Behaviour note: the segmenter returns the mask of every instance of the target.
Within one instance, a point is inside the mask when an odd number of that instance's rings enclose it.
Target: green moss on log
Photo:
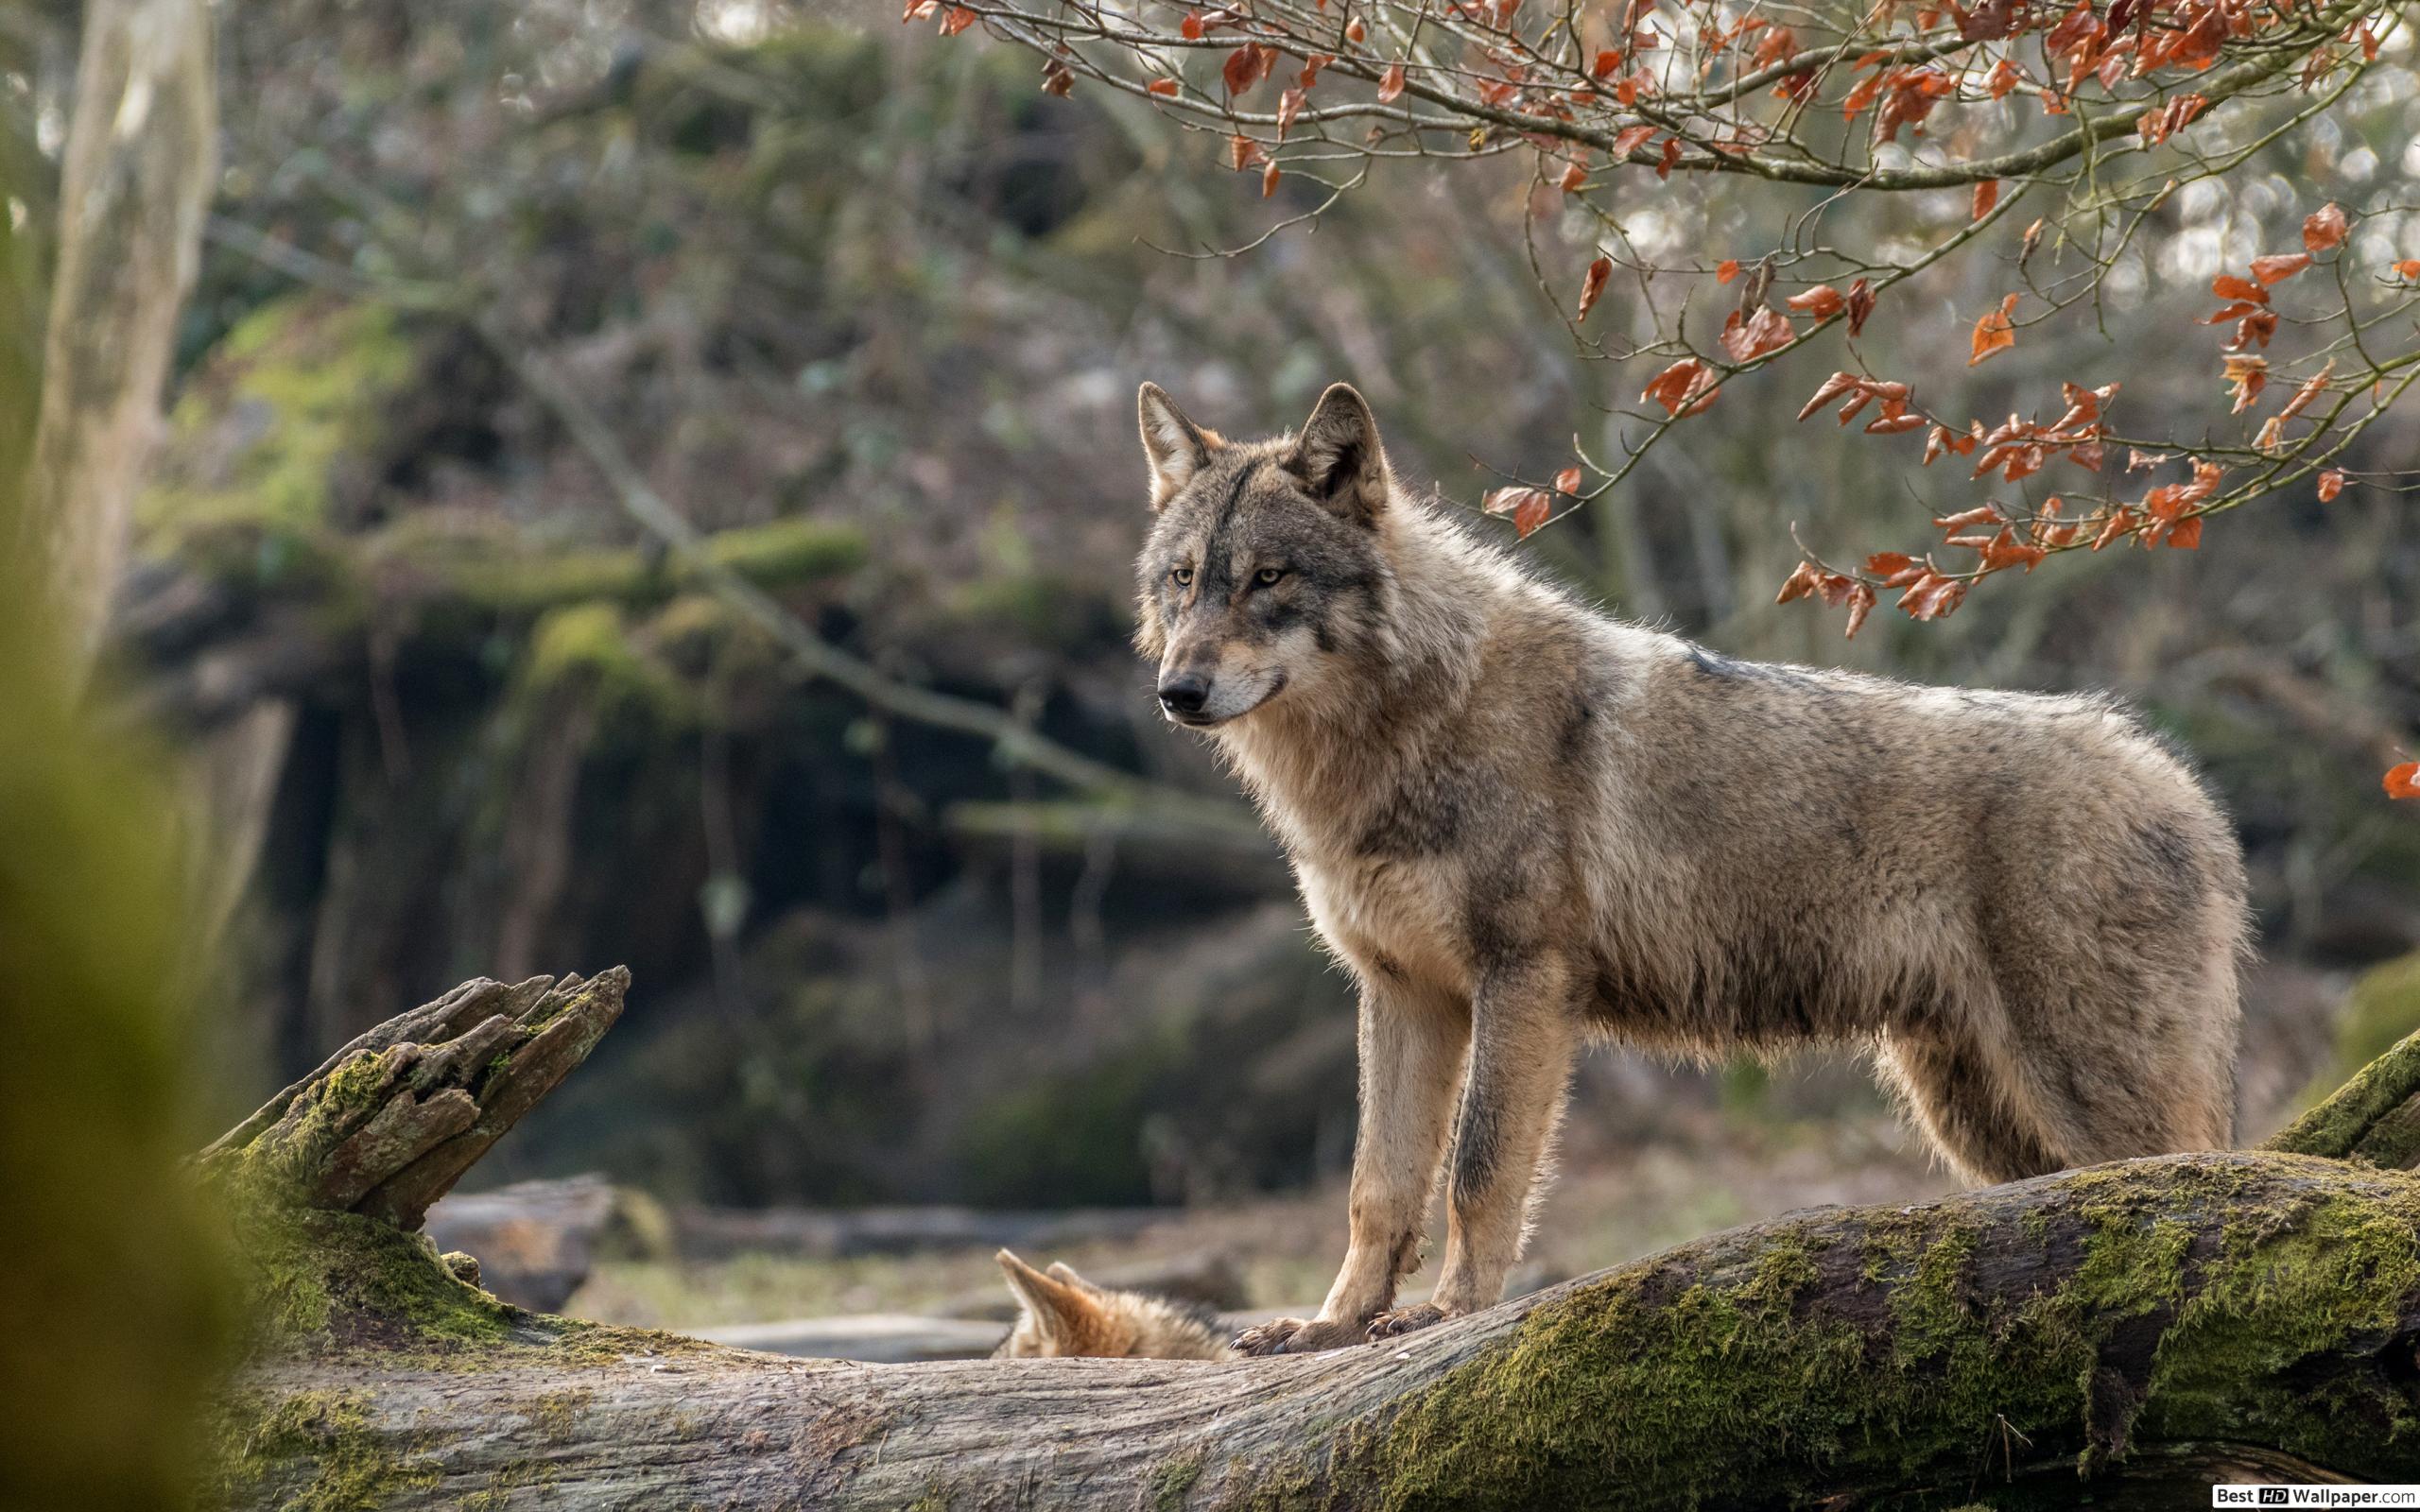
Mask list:
[[[440,1477],[432,1465],[417,1454],[398,1448],[372,1425],[373,1400],[365,1392],[303,1391],[273,1399],[240,1397],[232,1401],[220,1419],[215,1482],[207,1488],[214,1505],[254,1501],[263,1487],[276,1486],[276,1504],[285,1512],[369,1512],[389,1503],[397,1492],[434,1486]]]
[[[2378,1347],[2420,1314],[2420,1181],[2399,1174],[2301,1183],[2290,1157],[2213,1156],[2135,1162],[2048,1178],[2045,1233],[1962,1198],[1887,1216],[1814,1213],[1782,1227],[1711,1238],[1592,1282],[1537,1307],[1511,1335],[1392,1409],[1339,1432],[1326,1475],[1272,1466],[1227,1481],[1237,1505],[1504,1508],[1601,1502],[1617,1486],[1624,1505],[1783,1504],[1799,1490],[1869,1486],[1967,1500],[1985,1447],[2004,1443],[2011,1469],[2066,1460],[2092,1469],[2124,1457],[2131,1435],[2268,1444],[2345,1471],[2405,1478],[2420,1472],[2420,1422],[2387,1363],[2336,1373],[2329,1392],[2299,1390],[2294,1366],[2319,1353]],[[2014,1296],[1977,1266],[2020,1243],[2078,1251],[2061,1283]],[[2223,1229],[2190,1215],[2228,1211]]]

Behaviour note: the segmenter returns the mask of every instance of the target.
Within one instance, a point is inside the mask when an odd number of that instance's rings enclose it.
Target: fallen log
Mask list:
[[[431,1006],[382,1028],[220,1144],[205,1166],[232,1184],[274,1309],[219,1420],[215,1490],[228,1506],[506,1507],[1386,1506],[2047,1504],[2172,1504],[2181,1485],[2237,1479],[2420,1478],[2420,1177],[2343,1157],[2405,1117],[2420,1083],[2420,1037],[2398,1048],[2266,1150],[2163,1157],[2087,1168],[1904,1208],[1812,1210],[1718,1234],[1385,1346],[1236,1364],[1060,1360],[859,1366],[771,1357],[672,1335],[528,1314],[476,1290],[414,1232],[412,1203],[332,1200],[354,1187],[362,1129],[413,1125],[432,1100],[387,1059],[459,1073],[461,1040],[494,1021]],[[618,1010],[621,977],[611,973],[574,991],[592,1024]],[[492,1073],[512,1080],[558,988],[508,1021],[530,1036]],[[510,1105],[475,1082],[458,1087],[493,1126]],[[335,1107],[352,1136],[301,1139]],[[286,1150],[266,1188],[246,1150]],[[520,991],[475,983],[454,997]]]

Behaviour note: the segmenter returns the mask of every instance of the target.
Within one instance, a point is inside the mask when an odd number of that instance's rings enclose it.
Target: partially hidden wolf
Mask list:
[[[1843,672],[1743,662],[1592,611],[1396,485],[1367,404],[1347,385],[1328,388],[1299,433],[1247,444],[1222,440],[1147,383],[1138,402],[1156,521],[1139,562],[1139,648],[1159,662],[1157,696],[1167,719],[1207,733],[1285,845],[1317,932],[1359,982],[1360,1098],[1346,1258],[1318,1316],[1252,1329],[1237,1344],[1251,1353],[1317,1349],[1387,1336],[1495,1304],[1520,1248],[1577,1047],[1594,1036],[1694,1057],[1821,1041],[1872,1046],[1882,1075],[1946,1160],[1970,1181],[1999,1181],[2105,1160],[2228,1143],[2246,911],[2240,854],[2228,823],[2185,765],[2107,699],[1918,687]],[[1442,1162],[1448,1235],[1431,1302],[1394,1311],[1397,1281],[1414,1267]]]
[[[1005,1247],[995,1255],[1020,1311],[1011,1333],[994,1351],[994,1358],[1090,1357],[1219,1360],[1236,1357],[1214,1309],[1143,1293],[1097,1286],[1059,1262],[1039,1272]]]

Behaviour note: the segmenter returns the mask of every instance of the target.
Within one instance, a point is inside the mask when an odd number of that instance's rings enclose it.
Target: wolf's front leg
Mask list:
[[[1457,1116],[1448,1178],[1448,1236],[1444,1261],[1430,1302],[1374,1318],[1367,1330],[1373,1340],[1396,1335],[1495,1304],[1526,1237],[1528,1204],[1562,1107],[1577,1043],[1561,962],[1547,956],[1492,971],[1482,983],[1475,1006],[1470,1065]]]
[[[1309,1320],[1282,1318],[1249,1329],[1236,1342],[1246,1355],[1316,1351],[1364,1342],[1370,1320],[1392,1306],[1399,1279],[1417,1266],[1419,1241],[1469,1040],[1471,1018],[1465,1005],[1442,993],[1424,992],[1365,973],[1359,1014],[1359,1116],[1349,1198],[1350,1239],[1344,1263],[1318,1316]]]

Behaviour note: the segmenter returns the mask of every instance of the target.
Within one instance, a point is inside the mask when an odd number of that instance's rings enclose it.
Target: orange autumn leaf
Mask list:
[[[1605,288],[1613,270],[1613,264],[1610,258],[1601,255],[1589,264],[1585,273],[1576,318],[1583,322]]]
[[[1222,67],[1222,78],[1230,96],[1239,96],[1247,93],[1269,75],[1277,55],[1274,48],[1259,43],[1248,43],[1229,55]]]
[[[2342,491],[2344,482],[2344,476],[2341,470],[2327,469],[2319,475],[2317,486],[2317,494],[2321,502],[2332,502]]]
[[[977,12],[967,8],[954,6],[944,12],[939,27],[939,34],[943,37],[955,36],[973,26],[978,18]]]
[[[1990,213],[1997,203],[1999,193],[1999,181],[1996,179],[1979,180],[1974,186],[1972,193],[1971,219],[1979,220]]]
[[[1719,392],[1711,371],[1701,359],[1686,358],[1672,364],[1654,377],[1642,391],[1641,399],[1653,400],[1676,418],[1701,413],[1710,405]]]
[[[1872,586],[1858,582],[1849,592],[1846,599],[1848,610],[1844,638],[1852,640],[1862,627],[1876,602],[1876,593]]]
[[[2306,249],[2314,254],[2332,249],[2342,243],[2348,232],[2347,216],[2340,205],[2331,202],[2307,217],[2303,225],[2302,234]]]
[[[1564,194],[1574,193],[1584,187],[1588,177],[1587,165],[1583,160],[1575,159],[1568,163],[1559,181],[1559,186]]]
[[[1516,538],[1525,538],[1545,524],[1551,514],[1552,498],[1546,490],[1528,487],[1511,487],[1491,491],[1482,499],[1482,508],[1486,513],[1512,517],[1516,532]]]
[[[1846,296],[1846,307],[1849,318],[1849,333],[1852,337],[1861,335],[1864,325],[1876,307],[1876,298],[1865,278],[1861,277],[1853,283]]]
[[[1280,180],[1280,166],[1275,161],[1270,161],[1266,165],[1263,172],[1261,192],[1262,198],[1267,198],[1272,196]]]
[[[2420,762],[2405,762],[2390,769],[2383,776],[2383,789],[2391,799],[2404,799],[2420,798]]]
[[[2273,285],[2297,274],[2309,266],[2313,260],[2309,252],[2270,254],[2255,259],[2250,266],[2253,276],[2262,285]]]
[[[1376,99],[1381,103],[1389,103],[1401,95],[1406,86],[1405,69],[1401,63],[1391,64],[1385,71],[1376,93]]]
[[[1830,284],[1818,284],[1799,294],[1788,297],[1784,301],[1791,310],[1819,318],[1827,318],[1846,307],[1846,300]]]
[[[1726,259],[1719,264],[1716,271],[1719,284],[1727,285],[1737,278],[1741,268],[1737,259]]]
[[[1568,495],[1577,495],[1582,487],[1583,477],[1581,468],[1571,467],[1560,471],[1553,481],[1556,491]]]
[[[2015,344],[2012,316],[2020,297],[2013,292],[2006,297],[1998,307],[1978,319],[1972,335],[1969,367],[1977,365]]]

